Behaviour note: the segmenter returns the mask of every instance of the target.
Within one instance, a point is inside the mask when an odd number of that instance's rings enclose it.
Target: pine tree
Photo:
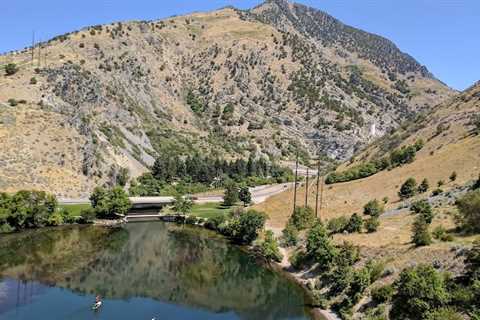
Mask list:
[[[424,215],[419,215],[415,220],[412,231],[413,231],[412,240],[412,241],[417,247],[420,246],[426,246],[431,244],[432,242],[431,236],[429,230],[429,225],[425,219]]]

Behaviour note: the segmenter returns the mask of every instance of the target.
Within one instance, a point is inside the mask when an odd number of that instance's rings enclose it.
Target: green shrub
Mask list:
[[[431,224],[433,220],[434,216],[434,214],[431,206],[427,200],[420,200],[415,202],[411,205],[410,210],[415,213],[423,216],[425,220],[428,224]]]
[[[425,180],[424,178],[418,188],[418,193],[422,194],[423,193],[427,192],[429,188],[429,183],[427,179],[425,177]]]
[[[407,179],[403,185],[402,185],[398,194],[401,199],[405,199],[413,197],[416,194],[417,184],[416,180],[414,178],[411,178]]]
[[[424,319],[427,320],[465,320],[464,316],[453,309],[452,309],[448,307],[443,307],[445,308],[440,308],[436,310],[427,313]]]
[[[13,75],[18,72],[19,69],[15,63],[10,63],[5,66],[5,73],[8,77],[9,76]]]
[[[380,226],[380,222],[378,218],[376,217],[370,217],[370,218],[364,221],[364,228],[366,229],[367,233],[373,233],[377,231],[379,226]]]
[[[370,279],[370,274],[368,268],[362,268],[362,269],[354,271],[353,278],[352,282],[350,283],[350,287],[347,292],[347,296],[351,297],[354,305],[360,301],[362,297],[364,292],[369,286],[371,284]]]
[[[279,249],[277,240],[276,240],[272,231],[268,230],[265,234],[265,238],[262,242],[259,247],[259,251],[262,256],[268,261],[272,261],[281,262],[283,258],[283,255],[281,254]]]
[[[224,202],[222,203],[226,206],[232,206],[239,201],[239,188],[236,184],[232,182],[227,185],[225,189]]]
[[[480,189],[480,174],[477,180],[476,180],[472,186],[472,190],[475,190]]]
[[[65,222],[61,213],[57,211],[58,212],[55,212],[47,218],[47,225],[50,226],[59,226],[63,224]]]
[[[288,224],[282,232],[282,237],[283,243],[286,247],[290,247],[295,246],[298,244],[298,230],[292,224]]]
[[[453,171],[450,176],[449,178],[451,182],[452,182],[456,181],[457,177],[457,172],[455,171]]]
[[[439,240],[446,236],[446,230],[443,226],[439,225],[432,231],[432,234],[433,238]]]
[[[363,220],[358,214],[354,213],[349,220],[346,229],[347,232],[352,233],[361,232],[363,225]]]
[[[245,207],[246,206],[249,205],[252,201],[252,196],[250,191],[248,187],[241,187],[239,193],[239,200],[243,202]]]
[[[385,263],[382,261],[369,260],[366,264],[365,267],[369,272],[370,276],[370,282],[374,282],[381,278],[384,275],[385,271]]]
[[[89,208],[81,211],[80,216],[81,218],[79,222],[83,224],[90,224],[94,222],[97,216],[95,211],[93,208]]]
[[[226,219],[227,218],[223,215],[219,215],[208,219],[205,223],[204,227],[208,229],[216,231],[220,231],[220,227],[225,223]]]
[[[412,230],[413,231],[412,240],[412,241],[417,247],[431,245],[432,241],[429,230],[429,224],[428,224],[423,216],[420,215],[415,219]]]
[[[175,201],[173,206],[172,209],[177,215],[184,215],[188,214],[191,210],[193,206],[193,201],[187,197],[181,196],[180,197],[179,195],[175,197]]]
[[[186,216],[185,223],[191,225],[196,225],[198,223],[199,219],[195,216],[188,216],[187,218]]]
[[[352,266],[357,262],[359,261],[360,257],[360,251],[359,247],[352,244],[353,243],[347,242],[345,241],[343,244],[337,247],[337,253],[334,258],[335,267],[336,266],[344,266],[342,267]]]
[[[289,261],[293,268],[294,268],[297,270],[301,270],[304,266],[307,259],[307,256],[305,252],[300,250],[301,251],[296,251],[289,257]]]
[[[259,212],[254,210],[249,210],[242,213],[237,217],[232,218],[228,223],[225,231],[225,235],[229,237],[235,242],[241,244],[251,244],[258,236],[259,231],[263,229],[264,227],[267,216],[263,212]]]
[[[327,224],[327,228],[330,232],[332,234],[336,234],[341,233],[345,231],[349,222],[349,218],[345,216],[341,216],[339,217],[330,219]]]
[[[308,228],[312,226],[315,221],[315,216],[314,212],[312,208],[307,206],[308,207],[296,207],[295,210],[289,220],[289,224],[292,224],[296,229],[300,231]]]
[[[306,245],[307,255],[312,258],[319,263],[320,267],[326,270],[329,269],[337,252],[330,239],[324,226],[319,221],[308,231]]]
[[[393,298],[392,318],[419,320],[425,318],[428,313],[446,305],[449,300],[449,295],[447,291],[444,276],[435,270],[432,266],[421,265],[416,267],[406,269],[402,271],[399,278],[396,282],[397,291]]]
[[[432,196],[437,196],[443,193],[444,191],[440,188],[438,188],[432,191]]]
[[[456,205],[459,213],[456,220],[458,225],[463,229],[470,232],[480,232],[480,190],[476,190],[468,193],[456,201]]]
[[[50,217],[57,212],[57,202],[55,197],[42,191],[31,191],[23,190],[11,195],[4,193],[0,193],[0,223],[5,225],[4,229],[9,229],[9,226],[17,231],[28,228],[38,228],[48,225]]]
[[[383,214],[385,210],[384,205],[380,203],[377,199],[376,199],[367,203],[364,207],[364,214],[367,215],[374,217],[378,217],[382,214]]]
[[[383,285],[385,286],[377,287],[373,288],[371,292],[372,300],[376,303],[378,304],[383,303],[390,302],[395,292],[394,286],[390,285]]]
[[[476,280],[480,280],[480,239],[479,239],[474,242],[472,247],[466,254],[465,261],[465,265],[466,273],[471,282],[475,281]]]
[[[90,197],[91,204],[95,211],[97,216],[101,218],[109,219],[118,217],[120,215],[125,215],[131,207],[131,203],[126,192],[120,187],[115,187],[112,189],[107,189],[100,187],[96,187]]]
[[[10,98],[8,101],[9,105],[13,107],[18,105],[18,101],[16,99]]]

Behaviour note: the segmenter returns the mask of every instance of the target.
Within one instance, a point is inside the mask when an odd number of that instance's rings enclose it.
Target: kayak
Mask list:
[[[92,306],[92,310],[97,310],[102,306],[102,302],[100,301],[98,302],[97,302]]]

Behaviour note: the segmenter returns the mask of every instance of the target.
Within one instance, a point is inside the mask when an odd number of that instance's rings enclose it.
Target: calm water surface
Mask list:
[[[309,319],[302,289],[276,273],[260,266],[247,254],[211,233],[204,230],[156,222],[130,224],[123,228],[109,229],[94,227],[76,227],[57,229],[47,229],[0,237],[0,320],[7,319],[113,319],[117,320],[130,319],[198,319]],[[96,293],[102,295],[104,304],[100,311],[95,312],[90,309]]]

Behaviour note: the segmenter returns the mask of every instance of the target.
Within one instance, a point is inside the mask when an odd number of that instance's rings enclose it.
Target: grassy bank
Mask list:
[[[91,208],[91,205],[89,204],[61,204],[57,207],[61,210],[66,210],[69,214],[71,216],[80,216],[81,212],[84,210]]]

